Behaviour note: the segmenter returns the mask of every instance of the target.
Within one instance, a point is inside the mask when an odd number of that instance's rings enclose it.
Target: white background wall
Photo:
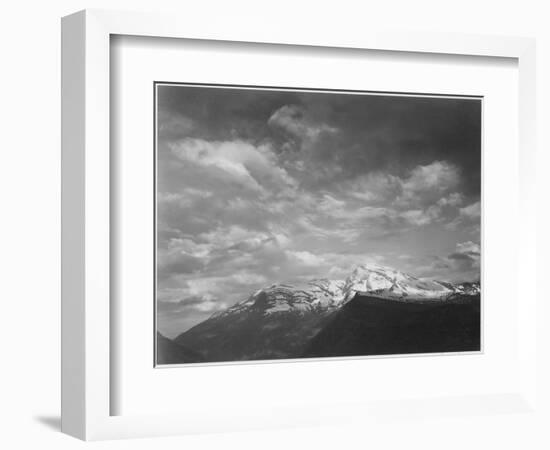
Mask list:
[[[229,22],[263,16],[284,26],[288,21],[306,28],[309,21],[327,22],[327,33],[337,33],[339,27],[367,28],[372,24],[387,23],[388,27],[414,30],[453,31],[538,37],[539,62],[538,88],[539,138],[540,274],[543,281],[548,277],[542,270],[548,248],[550,178],[546,172],[550,161],[548,125],[550,121],[550,17],[543,1],[464,0],[453,2],[424,0],[318,1],[279,0],[272,2],[237,0],[226,1],[110,0],[57,0],[51,1],[14,0],[3,3],[0,13],[0,77],[1,153],[0,176],[2,203],[0,226],[0,301],[0,332],[2,347],[0,379],[0,448],[80,448],[85,444],[59,433],[59,411],[60,273],[59,269],[60,115],[60,17],[85,7],[150,11],[157,10],[178,10],[206,21],[213,14],[224,15]],[[310,447],[317,448],[361,447],[384,448],[511,448],[549,448],[549,438],[546,432],[550,419],[505,415],[495,417],[419,419],[411,418],[400,423],[366,424],[361,428],[341,427],[172,438],[150,440],[91,443],[96,448],[147,448],[164,446],[168,448],[255,448],[270,449]],[[547,346],[541,349],[541,373],[550,379]],[[549,342],[549,332],[542,328],[540,337]],[[542,388],[548,405],[548,388]],[[549,307],[544,307],[540,314],[548,313]]]

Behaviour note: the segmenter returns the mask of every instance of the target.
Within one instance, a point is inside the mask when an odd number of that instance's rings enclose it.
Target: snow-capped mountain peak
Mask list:
[[[329,312],[339,308],[352,299],[357,295],[367,295],[400,301],[443,300],[455,295],[475,295],[480,293],[479,283],[469,283],[455,284],[421,279],[390,267],[370,263],[356,266],[345,280],[334,280],[323,278],[295,284],[275,284],[256,291],[246,299],[223,311],[213,314],[213,318],[237,313],[254,311],[269,315],[274,313],[291,312],[303,314],[309,312]]]
[[[435,281],[423,280],[392,268],[383,266],[376,264],[363,264],[355,268],[347,279],[345,284],[346,298],[350,299],[354,297],[356,293],[364,294],[367,293],[391,298],[428,299],[433,299],[444,298],[456,292],[452,287]]]

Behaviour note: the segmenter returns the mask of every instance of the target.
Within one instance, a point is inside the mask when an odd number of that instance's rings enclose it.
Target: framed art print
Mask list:
[[[208,27],[188,16],[86,11],[63,18],[62,37],[63,68],[62,430],[84,440],[351,423],[430,416],[490,416],[505,411],[520,415],[532,410],[536,396],[536,287],[531,281],[535,249],[532,183],[534,152],[534,45],[530,39],[368,31],[360,34],[347,30],[331,35],[316,24],[305,30],[243,21],[242,27],[220,22]]]
[[[367,92],[155,83],[156,150],[156,365],[241,361],[481,351],[481,290],[480,283],[482,98]]]

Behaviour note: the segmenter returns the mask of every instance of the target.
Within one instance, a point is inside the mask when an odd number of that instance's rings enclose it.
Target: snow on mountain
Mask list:
[[[436,300],[443,300],[457,294],[466,295],[475,295],[480,293],[479,283],[469,283],[455,284],[437,281],[423,280],[395,269],[375,264],[364,264],[356,267],[345,280],[315,279],[299,284],[275,284],[257,291],[245,300],[236,304],[228,309],[214,314],[212,318],[221,317],[254,310],[261,311],[266,315],[283,312],[294,312],[299,313],[314,312],[327,313],[337,309],[352,299],[357,294],[367,294],[372,296],[401,301]]]
[[[364,294],[366,293],[387,298],[404,299],[442,299],[456,292],[452,287],[452,285],[440,283],[436,281],[423,280],[391,268],[382,266],[375,264],[361,265],[355,268],[351,275],[347,278],[345,288],[347,300],[353,298],[356,293]]]
[[[476,295],[480,294],[481,290],[479,282],[469,282],[467,283],[456,284],[452,286],[454,288],[456,293],[460,293],[468,295]]]
[[[214,314],[212,317],[222,317],[228,315],[255,309],[261,309],[266,314],[270,314],[278,312],[311,312],[316,311],[318,312],[332,310],[341,304],[345,297],[342,290],[343,285],[343,281],[325,280],[313,280],[303,284],[290,285],[284,284],[277,284],[261,289],[257,291],[244,301],[238,303],[226,310]]]

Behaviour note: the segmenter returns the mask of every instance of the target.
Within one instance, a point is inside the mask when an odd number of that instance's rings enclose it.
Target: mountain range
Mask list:
[[[157,338],[157,363],[162,364],[278,359],[311,357],[441,352],[480,350],[480,282],[458,283],[424,280],[391,268],[373,264],[365,264],[355,267],[348,277],[342,280],[316,279],[300,284],[274,284],[254,292],[246,299],[212,316],[171,340],[159,334]]]

